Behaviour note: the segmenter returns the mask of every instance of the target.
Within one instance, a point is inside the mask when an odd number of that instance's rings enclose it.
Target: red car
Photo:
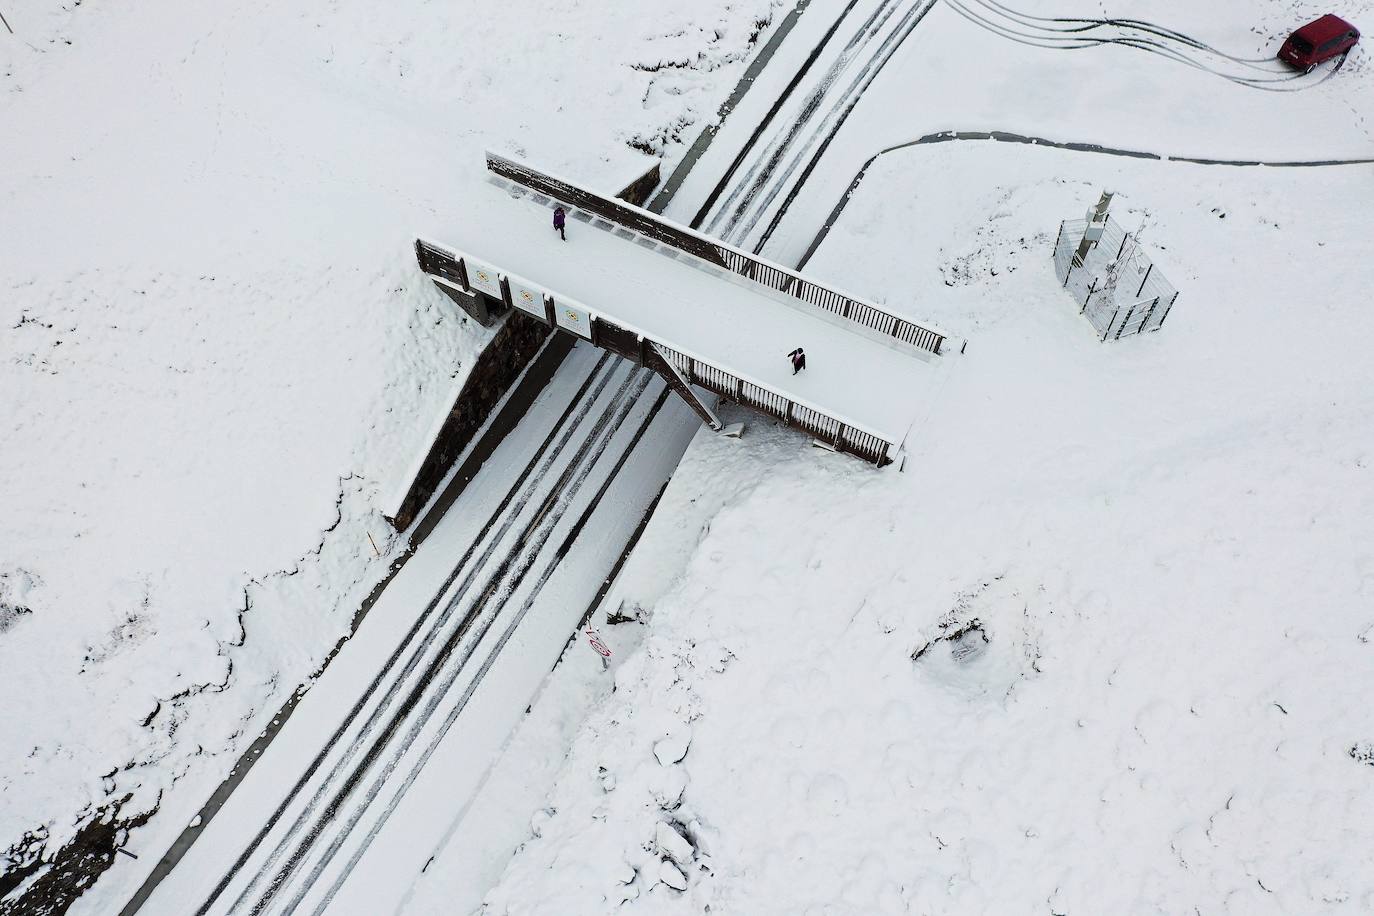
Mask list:
[[[1356,44],[1359,38],[1359,31],[1351,24],[1332,14],[1327,14],[1293,32],[1284,43],[1277,56],[1281,60],[1295,67],[1306,71],[1325,61],[1346,53]]]

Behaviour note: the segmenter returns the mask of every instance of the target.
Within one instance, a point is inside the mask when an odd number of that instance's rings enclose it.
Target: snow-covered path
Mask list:
[[[571,308],[605,318],[707,364],[897,446],[927,402],[939,371],[939,357],[754,281],[748,280],[641,236],[635,237],[575,210],[564,242],[550,228],[550,207],[528,194],[514,200],[505,182],[472,188],[462,215],[446,221],[438,240],[468,262],[470,275],[479,268],[490,275],[489,264],[509,277],[513,290],[528,290],[542,312],[542,293],[553,295],[556,311]],[[785,354],[800,345],[809,356],[806,372],[794,373]]]
[[[308,694],[289,723],[175,871],[156,890],[143,911],[153,913],[384,912],[409,889],[394,876],[416,874],[494,757],[528,696],[557,657],[599,587],[601,576],[585,574],[617,554],[684,449],[694,425],[688,411],[650,374],[588,348],[576,348],[517,432],[504,441]],[[633,447],[646,438],[653,448]]]

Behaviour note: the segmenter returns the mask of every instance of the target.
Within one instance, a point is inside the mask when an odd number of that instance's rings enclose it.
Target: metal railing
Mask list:
[[[785,396],[742,379],[730,373],[660,343],[656,345],[689,382],[736,402],[782,420],[785,424],[799,428],[839,451],[847,452],[880,466],[890,463],[893,444],[882,438],[847,425],[839,420],[790,399]]]
[[[838,451],[849,453],[881,467],[892,462],[896,444],[882,437],[853,427],[836,418],[794,401],[783,394],[743,379],[730,372],[624,327],[573,300],[565,298],[561,302],[586,311],[590,318],[586,335],[592,344],[645,365],[652,364],[647,351],[652,347],[692,384],[781,420],[786,424],[803,430]],[[423,239],[417,239],[415,244],[417,261],[425,273],[455,285],[469,293],[481,293],[470,285],[464,255]],[[560,300],[556,293],[543,291],[545,314],[541,319],[533,309],[523,311],[555,327],[560,327],[553,318]],[[512,283],[528,284],[523,280],[501,274],[499,285],[505,305],[512,308],[510,288]]]
[[[689,254],[811,306],[875,331],[918,349],[938,355],[947,336],[944,332],[912,322],[865,301],[810,280],[798,273],[664,219],[653,213],[604,196],[510,159],[488,152],[487,167],[494,174],[565,204],[612,222],[642,236]]]

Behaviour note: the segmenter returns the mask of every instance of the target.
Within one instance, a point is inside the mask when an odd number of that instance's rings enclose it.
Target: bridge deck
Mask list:
[[[561,241],[551,224],[552,202],[541,203],[531,191],[515,197],[507,185],[494,179],[476,187],[448,224],[434,227],[437,238],[506,272],[512,279],[551,294],[556,301],[572,300],[616,323],[888,441],[901,444],[917,412],[930,395],[937,356],[925,357],[870,331],[798,304],[781,294],[686,255],[675,254],[574,210],[569,214],[566,242]],[[798,346],[807,353],[807,369],[794,377],[786,354]]]

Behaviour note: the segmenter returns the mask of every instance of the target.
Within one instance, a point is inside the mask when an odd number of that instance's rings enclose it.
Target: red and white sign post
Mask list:
[[[594,629],[589,626],[585,631],[590,645],[602,658],[603,662],[603,666],[608,666],[608,660],[612,653],[609,648]]]

